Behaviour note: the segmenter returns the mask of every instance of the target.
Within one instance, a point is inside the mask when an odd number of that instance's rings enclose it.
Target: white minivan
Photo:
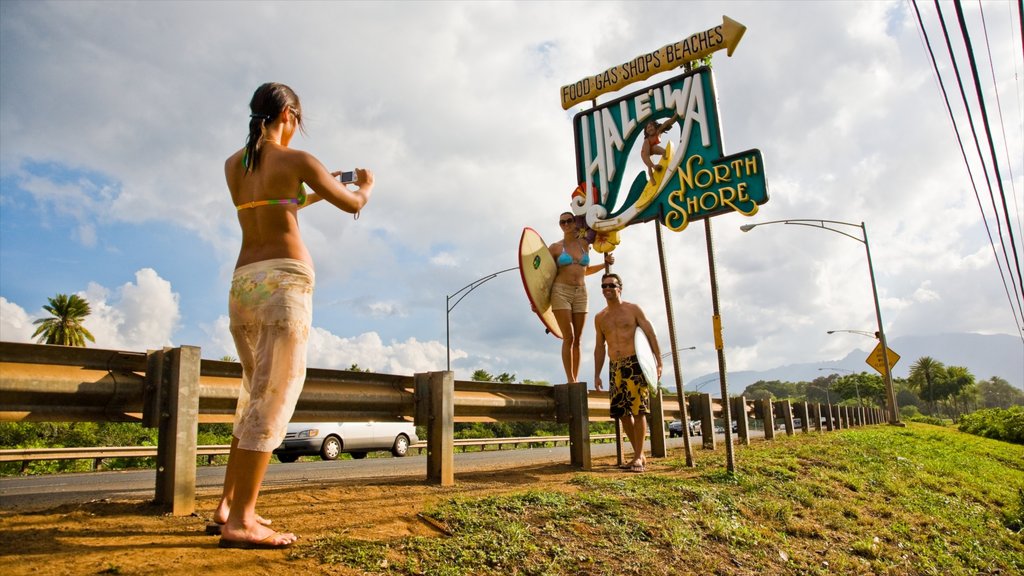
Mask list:
[[[294,423],[288,425],[286,437],[281,445],[273,451],[280,461],[286,463],[295,462],[299,456],[310,455],[318,455],[325,460],[335,460],[343,453],[349,453],[355,459],[365,458],[369,451],[387,450],[397,457],[405,456],[408,452],[409,446],[419,441],[413,424],[409,422],[336,422]]]

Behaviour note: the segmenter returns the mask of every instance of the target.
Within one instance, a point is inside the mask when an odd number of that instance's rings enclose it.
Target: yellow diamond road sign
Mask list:
[[[880,341],[866,359],[866,363],[873,367],[877,371],[884,376],[885,374],[885,358],[882,353],[882,345]],[[888,359],[890,368],[894,367],[901,357],[891,349],[886,348],[888,352]]]

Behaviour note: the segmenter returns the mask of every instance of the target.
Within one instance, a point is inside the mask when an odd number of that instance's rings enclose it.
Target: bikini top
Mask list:
[[[584,249],[584,252],[582,256],[578,261],[572,258],[572,257],[566,250],[564,241],[563,241],[561,254],[557,258],[556,263],[558,267],[563,267],[572,264],[577,264],[585,267],[589,266],[590,262],[589,252]]]
[[[301,206],[305,205],[307,198],[305,188],[300,181],[297,197],[293,198],[258,200],[245,203],[236,206],[237,211],[261,206],[274,205],[286,205],[291,204]],[[243,156],[243,166],[248,166],[248,152],[247,149]]]
[[[307,195],[304,187],[301,183],[296,198],[273,199],[252,201],[235,206],[238,211],[250,208],[269,205],[283,205],[292,204],[302,206],[306,203]]]

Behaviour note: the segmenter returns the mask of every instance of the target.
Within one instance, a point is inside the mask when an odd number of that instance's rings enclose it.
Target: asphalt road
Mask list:
[[[66,504],[85,503],[100,500],[150,500],[154,498],[155,470],[142,470],[78,473],[0,478],[0,509],[23,511],[44,509]],[[264,487],[291,486],[343,479],[373,479],[426,476],[426,455],[412,455],[402,458],[383,457],[358,460],[314,461],[283,464],[274,461],[268,469],[264,482]],[[569,447],[561,447],[455,453],[455,474],[550,464],[568,463],[570,459]],[[197,468],[197,490],[199,494],[218,493],[223,482],[225,466],[202,466]],[[591,446],[592,457],[615,456],[615,443],[599,443]],[[683,438],[667,439],[669,449],[682,449]],[[691,442],[695,451],[701,449],[701,437],[693,437]],[[759,432],[752,431],[751,437],[760,436]],[[718,443],[725,441],[719,434]],[[628,443],[623,450],[629,453]]]

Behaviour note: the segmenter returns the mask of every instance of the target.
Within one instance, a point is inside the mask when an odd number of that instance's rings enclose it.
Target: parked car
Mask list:
[[[678,437],[682,437],[683,433],[682,431],[683,427],[682,422],[678,420],[673,420],[668,426],[670,438]],[[690,423],[690,436],[697,436],[701,435],[700,422],[691,420]]]
[[[283,443],[273,451],[280,461],[286,463],[295,462],[300,456],[311,455],[318,455],[324,460],[335,460],[343,453],[349,453],[355,459],[365,458],[370,451],[388,450],[396,457],[406,456],[410,445],[419,441],[413,424],[408,422],[320,422],[318,423],[290,423]]]

